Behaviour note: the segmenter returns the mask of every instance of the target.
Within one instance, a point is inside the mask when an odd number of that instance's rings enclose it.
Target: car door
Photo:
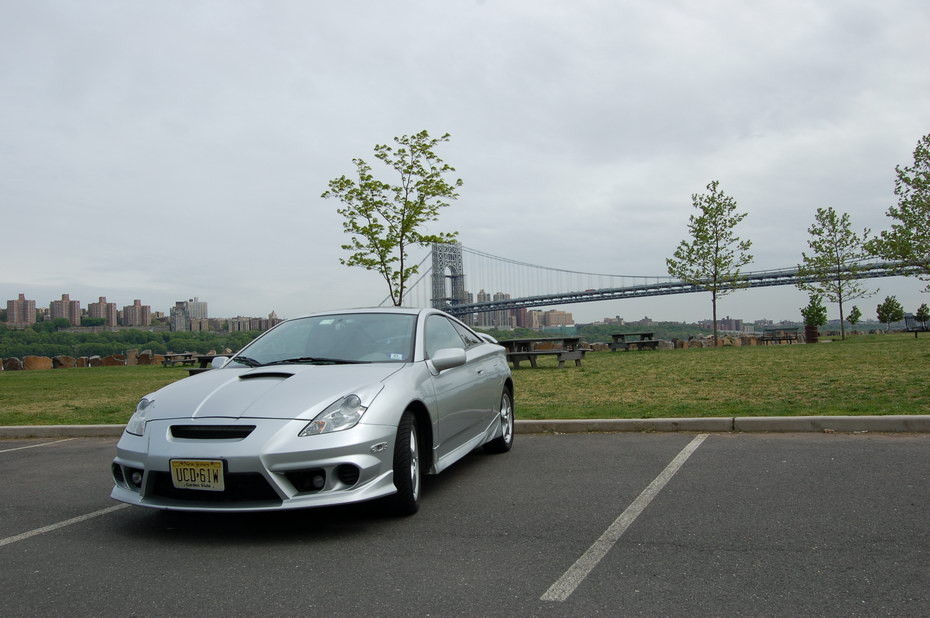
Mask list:
[[[450,320],[444,316],[434,314],[427,317],[425,333],[425,349],[428,359],[440,349],[458,348],[466,351],[466,361],[463,365],[445,370],[432,378],[436,398],[438,449],[437,455],[441,458],[463,445],[475,436],[480,426],[488,417],[487,381],[490,373],[487,368],[485,355],[470,350]]]

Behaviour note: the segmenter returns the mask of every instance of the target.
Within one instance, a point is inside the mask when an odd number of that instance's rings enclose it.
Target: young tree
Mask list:
[[[879,321],[885,323],[889,331],[891,323],[899,321],[904,318],[904,311],[902,306],[895,296],[888,296],[882,303],[877,306],[877,317]]]
[[[718,341],[717,300],[739,286],[741,268],[751,262],[753,258],[748,252],[752,242],[740,240],[734,233],[734,227],[745,218],[746,213],[735,213],[737,205],[734,199],[720,191],[718,181],[713,181],[707,185],[708,194],[692,194],[693,206],[700,211],[700,215],[692,215],[689,219],[688,228],[692,239],[681,241],[672,258],[666,260],[669,274],[691,284],[701,286],[712,294],[713,331],[715,346]]]
[[[853,305],[846,319],[853,327],[857,324],[862,317],[862,313],[856,305]]]
[[[863,248],[869,234],[868,228],[864,230],[861,236],[852,231],[848,213],[838,215],[834,208],[817,208],[814,224],[807,229],[811,236],[807,243],[812,250],[811,254],[802,252],[803,263],[798,266],[798,276],[809,278],[797,284],[800,289],[824,296],[829,302],[838,303],[840,315],[841,338],[845,340],[844,309],[844,301],[867,297],[874,294],[861,284],[857,274],[861,263],[869,255]]]
[[[919,321],[925,323],[930,319],[930,308],[926,303],[922,303],[914,315],[915,319]]]
[[[427,234],[421,231],[424,224],[438,220],[439,209],[449,206],[450,201],[458,198],[457,188],[462,186],[463,180],[447,181],[446,175],[456,170],[441,160],[435,152],[437,145],[450,140],[449,133],[434,139],[425,131],[393,138],[397,146],[379,145],[374,146],[374,156],[390,169],[395,185],[376,179],[370,165],[360,158],[353,159],[358,179],[354,180],[342,176],[328,182],[329,189],[322,194],[323,198],[335,197],[346,205],[336,211],[344,217],[343,230],[351,236],[350,241],[340,248],[352,252],[348,258],[340,258],[341,263],[348,266],[358,266],[378,272],[387,284],[392,302],[396,307],[401,305],[411,277],[417,273],[418,267],[409,263],[408,254],[411,247],[453,241],[457,233]]]
[[[896,176],[894,192],[898,199],[898,204],[889,208],[885,215],[896,220],[889,231],[881,231],[880,236],[868,244],[869,250],[887,260],[899,261],[916,268],[918,279],[930,281],[930,133],[919,140],[913,154],[914,161],[912,166],[904,167],[896,166]],[[930,282],[926,290],[930,292]]]
[[[807,306],[800,309],[805,326],[815,328],[823,325],[827,323],[827,312],[825,307],[822,302],[822,296],[817,293],[812,293],[809,297],[809,302]]]

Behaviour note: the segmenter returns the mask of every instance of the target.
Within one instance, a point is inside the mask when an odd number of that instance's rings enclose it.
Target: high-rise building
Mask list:
[[[36,323],[36,306],[34,300],[27,300],[24,294],[19,294],[17,300],[7,300],[7,323],[11,325],[29,325]]]
[[[573,326],[574,324],[572,313],[556,310],[549,310],[544,312],[543,313],[543,324],[545,327],[568,326]]]
[[[118,326],[118,311],[115,303],[108,303],[105,297],[99,297],[98,303],[88,303],[88,317],[93,318],[100,318],[104,319],[107,326]]]
[[[207,302],[199,301],[198,297],[195,297],[187,301],[187,309],[190,319],[207,319],[208,317]]]
[[[170,317],[169,322],[171,331],[190,331],[190,317],[189,315],[186,301],[177,301],[174,307],[171,307],[170,312]]]
[[[123,325],[127,326],[146,327],[151,325],[151,307],[147,305],[142,305],[140,299],[135,299],[132,305],[124,306],[123,311]]]
[[[172,331],[187,331],[192,330],[191,321],[196,320],[198,321],[203,320],[205,325],[208,318],[207,303],[201,301],[196,297],[187,301],[177,301],[170,311],[170,327]]]
[[[50,306],[50,317],[52,320],[61,318],[66,319],[74,326],[79,326],[81,319],[81,312],[80,301],[72,301],[68,294],[62,294],[62,299],[55,301],[51,301]]]

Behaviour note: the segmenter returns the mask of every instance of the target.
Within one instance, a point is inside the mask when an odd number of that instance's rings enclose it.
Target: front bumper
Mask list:
[[[145,507],[170,510],[239,512],[287,509],[343,504],[379,498],[397,492],[393,482],[393,451],[396,427],[359,424],[349,430],[315,436],[297,437],[308,421],[298,420],[210,418],[149,421],[143,437],[124,433],[117,445],[117,454],[112,467],[115,485],[110,496],[118,501]],[[175,488],[172,482],[170,461],[175,459],[192,460],[219,460],[223,462],[224,491],[207,491]]]

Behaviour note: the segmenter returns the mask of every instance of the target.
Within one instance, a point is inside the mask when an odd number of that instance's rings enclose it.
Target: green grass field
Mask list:
[[[531,369],[525,364],[514,373],[518,419],[817,415],[930,414],[930,387],[927,383],[927,371],[930,366],[930,337],[903,335],[856,336],[847,341],[806,345],[630,352],[601,352],[588,354],[583,367],[556,368],[555,359],[542,358],[539,369]],[[188,374],[185,369],[141,366],[0,373],[0,425],[125,423],[141,396]]]

